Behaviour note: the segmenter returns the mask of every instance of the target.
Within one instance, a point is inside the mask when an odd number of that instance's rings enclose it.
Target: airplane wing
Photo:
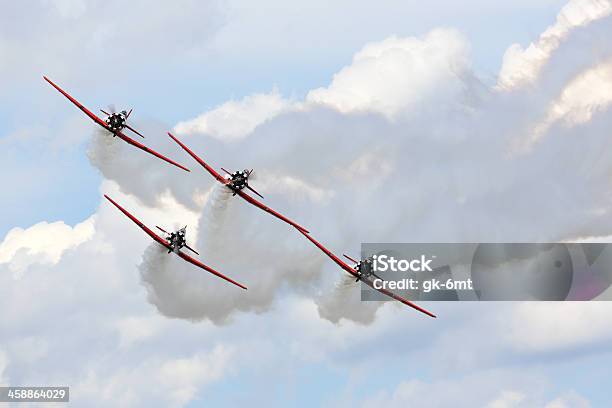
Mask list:
[[[179,251],[178,256],[191,263],[194,265],[199,267],[225,280],[243,289],[247,290],[247,287],[218,272],[195,259],[188,255],[183,252]]]
[[[105,193],[104,197],[108,200],[123,213],[135,223],[142,229],[152,238],[157,242],[166,248],[171,249],[170,243],[166,240],[162,238],[145,225],[125,209],[113,200],[107,195]]]
[[[190,155],[201,165],[217,180],[223,184],[226,184],[227,180],[226,179],[192,151],[177,138],[168,131],[168,135],[182,148]]]
[[[267,212],[271,214],[277,218],[295,227],[300,231],[306,233],[310,233],[307,229],[303,227],[279,213],[267,206],[240,190],[236,193],[248,202]]]
[[[45,76],[42,77],[57,90],[62,94],[76,106],[88,116],[98,124],[104,128],[110,131],[108,126],[105,121],[100,118],[84,106],[65,91]]]
[[[347,272],[355,277],[359,276],[356,271],[329,250],[307,233],[300,230],[299,231],[337,264]],[[372,282],[364,279],[363,282],[374,289],[406,305],[431,317],[436,318],[434,314],[424,309],[410,301],[386,289],[375,289]]]
[[[304,231],[298,230],[308,239],[323,252],[339,266],[347,272],[352,275],[356,278],[359,276],[354,269],[347,264],[316,240],[312,236],[307,233],[302,232]]]
[[[172,248],[167,240],[163,239],[117,203],[107,195],[103,196],[142,229],[152,238],[167,249],[171,250]],[[225,276],[204,264],[180,251],[179,251],[177,255],[190,263],[203,269],[219,277],[244,289],[248,289],[246,287]]]
[[[108,131],[113,133],[108,126],[105,121],[100,118],[84,106],[74,98],[45,76],[42,77],[57,90],[94,121]],[[117,132],[116,135],[128,143],[167,162],[184,170],[189,172],[189,169],[181,165],[157,152],[132,139],[121,132]]]
[[[368,280],[364,279],[362,281],[374,289],[410,307],[431,317],[436,318],[437,316],[423,308],[408,300],[388,290],[383,288],[379,289],[374,288],[373,284],[374,283]]]
[[[126,142],[132,145],[169,163],[185,171],[190,172],[190,170],[165,156],[149,148],[119,131],[115,134]]]

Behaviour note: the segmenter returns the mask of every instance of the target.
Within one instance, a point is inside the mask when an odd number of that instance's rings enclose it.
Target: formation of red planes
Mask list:
[[[307,229],[267,206],[247,193],[245,189],[263,199],[261,195],[249,185],[249,178],[254,170],[247,170],[231,172],[221,168],[225,175],[219,173],[191,150],[174,135],[168,133],[169,137],[173,140],[194,159],[214,178],[233,193],[253,205],[292,226],[310,241],[334,262],[358,281],[361,280],[374,289],[373,280],[374,276],[369,266],[370,260],[357,261],[347,255],[343,256],[355,265],[349,265],[312,237]],[[129,125],[127,121],[133,111],[110,112],[100,111],[106,116],[103,120],[46,77],[45,80],[96,123],[107,131],[114,137],[118,137],[128,143],[164,161],[185,171],[190,172],[188,168],[138,142],[124,133],[125,128],[143,138],[145,137]],[[136,224],[157,243],[186,261],[241,288],[247,290],[246,286],[224,275],[182,251],[183,247],[199,256],[198,252],[186,244],[186,226],[171,233],[158,226],[155,227],[162,233],[163,237],[148,227],[110,197],[105,195],[106,199]],[[431,317],[437,316],[412,302],[386,289],[375,289],[387,296]]]

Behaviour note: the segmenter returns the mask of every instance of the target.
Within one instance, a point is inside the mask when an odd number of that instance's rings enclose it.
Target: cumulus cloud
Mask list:
[[[33,6],[31,2],[17,2],[7,5],[0,19],[0,56],[5,56],[0,67],[1,78],[28,78],[37,77],[44,72],[56,77],[71,77],[87,81],[96,80],[98,76],[106,79],[125,74],[137,63],[140,67],[156,63],[161,54],[167,59],[201,54],[208,37],[222,24],[222,13],[215,1],[182,0],[171,4],[157,4],[154,8],[144,1],[135,1],[128,4],[117,1],[65,1],[42,1]],[[20,16],[28,15],[29,30],[19,29],[21,22]],[[3,86],[10,87],[11,81],[2,81]],[[123,62],[119,64],[107,63],[111,60]],[[25,59],[29,64],[21,64]]]
[[[507,338],[514,348],[530,352],[553,352],[557,350],[579,349],[585,347],[596,347],[597,345],[612,339],[612,330],[609,325],[610,308],[606,302],[583,302],[575,303],[571,302],[555,303],[544,302],[540,303],[524,303],[515,308],[507,333]]]
[[[543,67],[566,38],[571,35],[573,30],[608,16],[612,13],[612,3],[608,0],[571,0],[560,12],[555,23],[544,31],[536,42],[530,44],[527,48],[523,49],[520,44],[513,44],[505,53],[498,80],[498,88],[508,90],[531,84],[536,80]]]
[[[26,229],[14,228],[8,232],[4,239],[0,244],[0,264],[6,263],[11,271],[19,273],[33,263],[48,264],[57,264],[65,250],[73,248],[90,239],[94,233],[94,216],[72,227],[67,225],[60,221],[51,223],[43,222],[34,225]]]
[[[589,408],[593,405],[585,398],[581,396],[574,392],[571,392],[556,398],[545,405],[545,408]]]
[[[527,142],[528,147],[538,141],[555,124],[560,123],[568,128],[587,123],[597,114],[606,111],[612,102],[612,62],[608,61],[600,64],[583,72],[576,78],[566,85],[558,98],[550,103],[545,118],[540,122],[536,124],[530,137]]]
[[[259,125],[283,112],[291,108],[291,102],[283,98],[275,88],[270,94],[256,94],[248,96],[238,101],[229,101],[193,119],[179,123],[173,128],[177,134],[205,134],[226,141],[236,141],[246,136]]]
[[[523,393],[515,391],[502,391],[500,395],[494,400],[487,404],[487,408],[504,408],[519,407],[526,397]]]
[[[170,395],[173,405],[182,406],[193,399],[197,391],[204,385],[225,375],[232,361],[232,352],[225,347],[219,346],[213,350],[210,354],[197,354],[193,357],[168,361],[163,364],[160,368],[160,379],[168,382],[168,387],[173,390]]]
[[[332,83],[326,88],[321,88],[310,91],[306,99],[310,104],[320,104],[332,107],[344,113],[353,112],[378,112],[390,118],[415,108],[422,109],[423,105],[448,102],[461,93],[463,86],[461,76],[466,74],[469,69],[469,45],[463,36],[457,31],[440,29],[431,32],[422,38],[411,37],[407,38],[390,37],[382,41],[368,44],[354,56],[351,64],[335,74]]]
[[[425,400],[428,406],[441,408],[452,407],[469,407],[480,406],[488,408],[528,408],[542,406],[555,406],[553,401],[548,402],[546,394],[549,387],[545,378],[532,374],[526,374],[511,370],[492,370],[465,376],[458,380],[424,381],[416,380],[403,382],[390,392],[384,392],[366,401],[362,406],[366,407],[385,406],[392,407],[421,406]],[[585,405],[568,405],[570,406],[581,407]]]
[[[71,389],[71,402],[91,406],[105,406],[112,405],[122,407],[145,406],[152,404],[158,404],[158,406],[181,407],[194,400],[198,391],[210,383],[217,380],[227,373],[232,363],[232,351],[225,347],[220,346],[207,353],[201,352],[185,358],[163,359],[153,357],[133,366],[129,369],[123,369],[113,373],[112,376],[102,376],[103,370],[91,371],[84,377],[78,380]],[[155,387],[150,386],[155,383]]]

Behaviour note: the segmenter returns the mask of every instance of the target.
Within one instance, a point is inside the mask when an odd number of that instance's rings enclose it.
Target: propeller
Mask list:
[[[247,177],[246,188],[251,191],[258,196],[263,199],[265,198],[248,184],[248,179],[254,171],[254,169],[249,170],[251,171],[247,171]],[[231,173],[227,170],[225,168],[221,168],[222,171],[231,176],[232,176],[232,173]]]
[[[162,228],[158,226],[155,227],[164,233],[170,235],[170,233],[169,233],[165,230]]]
[[[191,251],[197,255],[199,255],[199,253],[194,249],[189,246],[188,246],[185,242],[184,247]],[[172,235],[172,234],[168,232],[164,229],[158,226],[155,227],[164,233],[170,236]],[[183,227],[186,228],[187,226]]]
[[[359,262],[349,256],[345,254],[343,254],[344,257],[353,262],[356,264],[360,263]]]
[[[246,188],[248,189],[261,198],[264,199],[264,197],[259,193],[251,187],[250,187],[247,182]]]
[[[246,188],[248,189],[261,198],[264,199],[264,197],[250,186],[248,183],[248,179],[250,178],[254,171],[254,169],[252,169],[247,172],[247,183]]]
[[[110,104],[107,109],[110,113],[102,109],[100,109],[101,112],[108,116],[112,116],[110,115],[116,113],[116,109],[114,104]],[[126,123],[125,122],[125,127],[134,133],[143,138],[146,138],[142,134]],[[133,110],[133,108],[131,108],[126,114],[125,116],[126,122]]]
[[[197,251],[186,244],[184,245],[185,247],[186,248],[191,251],[197,255],[199,255],[199,253]]]
[[[126,124],[125,127],[133,132],[143,138],[146,138],[143,135],[130,126]]]
[[[356,267],[360,262],[349,256],[345,254],[343,254],[344,257],[349,260],[356,264],[355,265],[354,267]],[[375,277],[384,281],[384,279],[377,275],[372,271],[369,274]],[[355,281],[355,282],[359,282],[361,280],[361,276],[358,276]]]

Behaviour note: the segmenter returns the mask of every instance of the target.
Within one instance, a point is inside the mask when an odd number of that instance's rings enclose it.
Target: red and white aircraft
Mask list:
[[[169,163],[186,171],[190,171],[190,170],[170,159],[129,137],[122,132],[123,128],[128,129],[140,136],[144,138],[145,137],[126,123],[132,111],[131,108],[129,112],[123,111],[118,113],[114,112],[108,113],[103,110],[100,111],[108,116],[103,120],[85,107],[79,102],[53,82],[45,76],[42,77],[95,122],[106,130],[130,144]]]
[[[361,280],[369,286],[378,291],[390,297],[431,317],[436,318],[434,314],[424,309],[410,301],[384,288],[378,289],[374,287],[373,281],[373,277],[381,279],[373,273],[371,265],[371,260],[367,259],[362,261],[357,261],[346,255],[343,256],[356,264],[352,267],[339,258],[317,241],[310,235],[300,231],[303,235],[322,251],[338,265],[351,275],[355,277],[357,281]]]
[[[233,192],[233,195],[238,195],[246,201],[271,214],[281,220],[293,226],[304,233],[310,232],[305,228],[263,204],[244,192],[245,188],[262,198],[264,198],[248,184],[248,179],[254,170],[237,171],[233,173],[221,168],[227,175],[223,176],[216,171],[199,157],[172,134],[168,132],[168,135],[211,174],[214,178]]]
[[[197,254],[195,250],[186,245],[185,236],[186,227],[183,228],[173,233],[169,233],[159,227],[156,227],[169,236],[166,238],[162,238],[141,222],[135,217],[108,196],[104,194],[104,197],[108,200],[129,218],[148,234],[155,241],[167,249],[169,253],[173,252],[181,258],[192,264],[201,268],[245,290],[247,289],[245,286],[237,282],[186,254],[180,250],[183,246]]]

